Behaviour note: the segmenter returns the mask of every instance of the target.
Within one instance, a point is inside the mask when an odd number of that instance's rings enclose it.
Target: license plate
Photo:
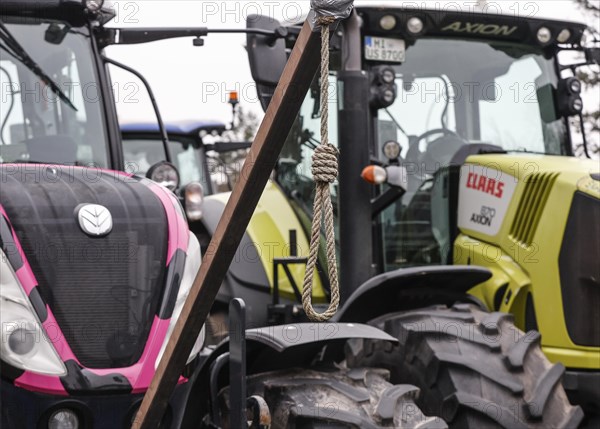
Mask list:
[[[366,60],[388,62],[401,63],[405,61],[406,48],[406,44],[404,40],[388,38],[371,37],[367,36],[365,39],[365,56]]]

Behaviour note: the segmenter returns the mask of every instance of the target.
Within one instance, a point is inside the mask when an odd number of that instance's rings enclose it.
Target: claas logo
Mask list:
[[[474,173],[469,173],[467,184],[467,188],[486,193],[491,195],[497,198],[502,198],[504,193],[505,183],[501,181],[493,179]]]

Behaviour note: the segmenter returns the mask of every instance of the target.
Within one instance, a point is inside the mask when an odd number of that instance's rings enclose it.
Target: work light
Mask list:
[[[563,29],[559,34],[557,37],[557,41],[562,44],[565,43],[567,43],[570,39],[572,34],[571,34],[570,30],[566,29]]]
[[[581,96],[582,86],[581,81],[575,77],[570,77],[559,81],[557,95],[557,106],[560,113],[564,116],[570,116],[579,115],[583,110],[584,105]]]
[[[552,37],[552,34],[550,30],[546,27],[542,27],[538,30],[537,37],[538,41],[542,44],[547,44],[551,41]]]
[[[414,34],[418,34],[422,32],[424,28],[424,24],[422,20],[417,17],[413,17],[408,20],[407,24],[407,28],[410,33]]]
[[[382,66],[374,68],[371,81],[371,95],[370,100],[371,106],[377,109],[386,108],[392,105],[395,101],[397,97],[397,86],[395,83],[396,74],[394,69],[389,66]]]
[[[397,23],[395,16],[391,15],[386,15],[381,18],[380,23],[381,28],[387,31],[393,30],[396,27]]]

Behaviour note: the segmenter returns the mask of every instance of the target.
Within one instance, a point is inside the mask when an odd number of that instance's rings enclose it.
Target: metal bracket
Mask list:
[[[230,324],[229,363],[230,387],[230,427],[237,428],[247,427],[246,406],[246,327],[245,304],[242,299],[235,299],[231,301],[229,310]]]

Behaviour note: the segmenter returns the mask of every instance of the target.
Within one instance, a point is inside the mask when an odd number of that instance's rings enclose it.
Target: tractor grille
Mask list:
[[[514,222],[510,231],[510,238],[520,245],[528,248],[532,246],[535,233],[545,206],[551,191],[558,177],[558,174],[544,173],[530,175],[526,180],[525,190],[518,207]]]
[[[24,253],[38,282],[39,292],[52,311],[65,338],[75,356],[83,366],[94,369],[128,367],[138,362],[142,354],[163,293],[168,240],[167,219],[161,201],[142,183],[127,183],[109,173],[94,177],[94,181],[87,179],[84,170],[62,172],[61,180],[50,178],[45,180],[24,174],[4,177],[0,199],[23,247]],[[109,209],[113,219],[113,230],[103,238],[87,236],[80,228],[75,215],[76,208],[82,204],[99,204]]]
[[[114,235],[95,242],[82,237],[83,234],[48,234],[44,241],[51,244],[44,249],[41,240],[32,239],[27,235],[20,236],[24,251],[40,284],[40,291],[49,304],[65,338],[79,361],[87,368],[114,368],[131,366],[139,359],[147,338],[148,329],[153,321],[151,310],[156,311],[156,301],[162,288],[150,281],[153,274],[160,272],[160,258],[153,263],[149,257],[149,248],[139,237],[139,232],[132,232],[123,236]]]
[[[600,249],[598,245],[600,241],[600,200],[579,192],[574,197],[564,236],[559,259],[559,266],[562,295],[566,326],[570,337],[574,343],[581,346],[600,347],[600,310],[600,267],[598,263],[600,259]]]

